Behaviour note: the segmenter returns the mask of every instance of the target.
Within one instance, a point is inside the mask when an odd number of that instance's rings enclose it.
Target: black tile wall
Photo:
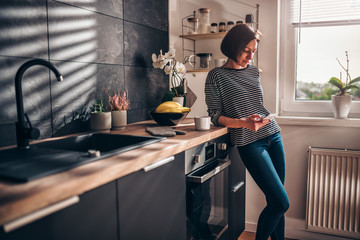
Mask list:
[[[39,1],[33,0],[0,0],[0,56],[11,56],[37,58],[47,58],[48,54],[47,37],[46,4],[46,0]]]
[[[121,0],[105,0],[89,1],[69,0],[58,0],[57,2],[67,3],[67,4],[75,6],[89,10],[95,12],[101,13],[106,15],[113,16],[119,18],[123,18],[123,1]]]
[[[168,0],[101,0],[88,1],[66,0],[0,0],[0,147],[16,144],[15,131],[15,123],[17,119],[14,84],[14,77],[19,67],[28,60],[35,58],[50,60],[58,69],[64,77],[64,82],[57,82],[53,73],[43,66],[33,66],[25,72],[22,83],[23,87],[25,109],[34,126],[40,128],[41,138],[70,134],[89,130],[89,116],[90,108],[96,101],[105,97],[104,88],[111,92],[128,90],[132,108],[128,112],[128,123],[150,119],[149,112],[159,104],[168,87],[168,79],[162,70],[152,68],[151,53],[158,53],[160,49],[168,51]]]
[[[168,1],[148,0],[124,0],[124,19],[130,21],[159,29],[164,31],[168,31]],[[166,21],[163,20],[166,19]]]

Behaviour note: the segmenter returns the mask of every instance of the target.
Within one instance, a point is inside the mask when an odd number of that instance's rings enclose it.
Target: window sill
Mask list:
[[[332,127],[347,127],[360,128],[360,118],[354,118],[340,119],[321,117],[295,117],[283,116],[279,116],[275,118],[279,125],[286,125],[311,126]]]

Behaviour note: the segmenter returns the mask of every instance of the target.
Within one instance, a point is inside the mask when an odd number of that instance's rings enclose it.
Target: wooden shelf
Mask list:
[[[218,39],[223,38],[226,34],[226,32],[221,32],[217,33],[213,33],[199,34],[194,34],[180,35],[180,37],[192,40],[209,39]]]

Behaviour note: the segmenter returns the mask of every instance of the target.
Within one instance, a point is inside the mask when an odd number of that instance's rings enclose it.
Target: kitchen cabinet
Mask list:
[[[236,240],[241,234],[245,228],[245,192],[246,172],[245,167],[242,161],[236,147],[231,147],[229,155],[229,159],[231,159],[231,165],[229,168],[229,240]]]
[[[83,239],[90,240],[118,240],[116,206],[116,182],[111,182],[107,184],[85,193],[79,196],[79,202],[40,219],[36,221],[7,233],[1,230],[0,237],[1,240],[25,240],[29,239],[44,240],[79,240]]]
[[[174,240],[179,239],[183,240],[186,239],[186,199],[184,167],[184,153],[177,154],[173,160],[152,170],[145,168],[122,178],[117,180],[119,226],[120,240],[129,240],[138,239],[136,240],[149,239],[166,240],[170,239]]]

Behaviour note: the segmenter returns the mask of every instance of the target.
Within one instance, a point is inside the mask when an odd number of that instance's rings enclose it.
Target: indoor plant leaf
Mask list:
[[[344,88],[344,84],[340,81],[341,80],[335,77],[331,77],[329,81],[329,83],[339,88],[339,89],[343,89]]]
[[[354,79],[349,82],[349,86],[351,84],[353,84],[360,81],[360,76]]]

